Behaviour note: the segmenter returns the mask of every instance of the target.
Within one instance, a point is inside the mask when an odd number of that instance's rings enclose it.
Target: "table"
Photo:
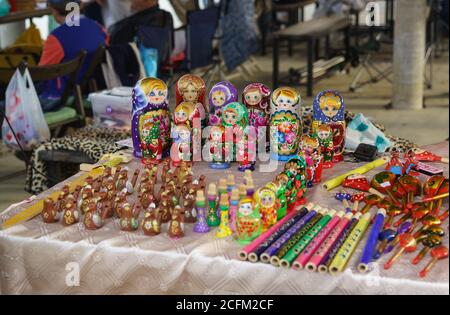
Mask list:
[[[127,233],[119,231],[118,221],[109,221],[107,225],[98,231],[86,231],[81,223],[64,229],[60,224],[46,225],[38,217],[30,221],[0,232],[0,294],[21,294],[25,293],[44,294],[199,294],[256,294],[260,295],[277,294],[449,294],[449,267],[448,260],[438,263],[425,281],[416,276],[425,262],[418,266],[412,266],[409,262],[415,254],[404,255],[389,272],[379,268],[389,257],[383,258],[372,273],[365,275],[357,274],[355,267],[364,246],[359,246],[346,271],[337,277],[310,273],[305,271],[282,270],[269,265],[239,261],[236,253],[242,248],[231,239],[216,239],[213,232],[205,235],[199,235],[192,232],[192,225],[186,228],[186,237],[177,241],[169,239],[165,233],[153,238],[144,236],[141,231]],[[343,209],[333,197],[335,191],[327,192],[317,185],[307,193],[309,200],[325,206]],[[203,173],[210,179],[217,181],[221,173],[211,170],[203,163],[198,163],[194,169],[196,176]],[[359,165],[343,163],[324,173],[325,180]],[[66,280],[75,265],[80,267],[80,286],[67,286]],[[255,185],[261,186],[274,177],[274,173],[254,173]],[[425,148],[447,157],[449,146],[447,142]],[[238,180],[243,176],[233,168],[233,172]],[[22,205],[13,210],[11,215],[26,206]],[[0,218],[2,223],[9,215],[2,214]],[[445,165],[445,175],[449,175],[449,167]],[[44,198],[48,191],[36,198]],[[368,174],[373,175],[379,171],[375,170]],[[448,247],[448,235],[444,241]],[[62,183],[52,190],[61,187]]]
[[[0,24],[3,24],[15,22],[38,17],[46,16],[51,14],[51,10],[50,8],[46,8],[44,9],[38,9],[31,11],[23,11],[10,13],[2,17],[0,17]]]
[[[299,41],[307,41],[307,96],[313,96],[313,87],[314,81],[313,74],[314,60],[316,56],[315,49],[316,40],[325,37],[327,38],[326,44],[328,51],[329,40],[328,36],[332,33],[342,31],[345,33],[345,40],[346,62],[348,59],[348,55],[350,44],[349,32],[351,25],[351,20],[346,17],[333,16],[315,19],[293,25],[285,29],[274,33],[273,54],[273,88],[276,89],[279,85],[279,58],[280,42],[288,40]]]
[[[276,16],[278,12],[288,12],[288,19],[287,26],[291,26],[299,22],[304,22],[304,10],[306,6],[314,4],[318,1],[314,0],[301,0],[293,3],[280,4],[273,2],[272,5],[272,21],[277,24],[277,20]],[[262,56],[266,55],[266,35],[263,31],[263,39]],[[289,47],[288,45],[289,52],[289,56],[292,56],[293,52],[293,42],[289,40]],[[300,11],[300,16],[298,15]]]

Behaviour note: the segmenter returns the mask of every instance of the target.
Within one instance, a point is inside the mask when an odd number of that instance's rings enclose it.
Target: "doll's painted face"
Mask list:
[[[183,110],[179,110],[175,112],[175,119],[177,123],[183,123],[187,121],[188,120],[188,116],[186,112]]]
[[[193,103],[197,102],[199,96],[199,92],[198,91],[193,84],[189,84],[183,92],[183,99],[187,102],[193,102]]]
[[[319,139],[324,140],[329,139],[332,133],[331,134],[331,130],[319,130],[317,134],[319,138]]]
[[[226,97],[224,92],[219,90],[214,92],[213,91],[211,98],[212,102],[215,107],[221,107],[225,104],[226,100]]]
[[[260,191],[260,201],[262,206],[266,208],[268,208],[274,206],[276,198],[276,197],[273,191],[267,189]]]
[[[281,94],[276,100],[275,102],[278,110],[291,110],[294,105],[294,99],[291,99],[293,98]]]
[[[241,215],[246,216],[248,216],[252,214],[253,208],[252,204],[249,201],[248,203],[244,203],[240,204],[238,211]]]
[[[189,141],[191,136],[191,133],[188,128],[184,127],[180,127],[182,128],[177,128],[177,132],[179,136],[180,139],[184,141]]]
[[[147,98],[148,102],[152,104],[158,105],[162,104],[165,100],[167,96],[167,91],[157,89],[153,89],[148,93]]]
[[[238,120],[238,114],[235,110],[231,109],[228,109],[224,114],[224,122],[229,125],[233,125],[232,126],[236,124]]]
[[[323,96],[320,100],[320,107],[324,115],[328,117],[329,118],[333,118],[338,114],[340,109],[342,105],[339,97],[335,96]]]
[[[213,128],[211,131],[211,139],[214,141],[221,141],[222,139],[222,130],[219,128]]]
[[[255,106],[261,103],[262,97],[261,93],[256,89],[254,90],[250,90],[250,91],[246,93],[245,98],[246,103],[251,106]]]

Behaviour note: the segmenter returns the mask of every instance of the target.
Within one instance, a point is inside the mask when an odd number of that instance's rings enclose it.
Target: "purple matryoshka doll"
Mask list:
[[[143,164],[157,164],[162,160],[163,156],[167,156],[170,151],[170,130],[171,122],[168,107],[168,89],[166,84],[158,78],[144,78],[137,83],[133,90],[132,129],[132,135],[135,157],[142,158]]]
[[[276,90],[272,93],[271,102],[270,134],[271,150],[271,159],[282,161],[287,161],[296,156],[302,132],[302,123],[300,113],[300,105],[301,99],[300,95],[295,89],[288,87],[283,87]]]
[[[269,88],[265,85],[260,83],[252,83],[245,88],[243,94],[242,98],[244,105],[248,108],[249,122],[249,126],[255,127],[258,139],[262,139],[264,135],[260,132],[260,128],[264,127],[267,128],[269,123],[270,115],[270,98],[271,92]]]
[[[312,132],[316,133],[318,128],[321,124],[325,124],[329,125],[333,132],[333,163],[337,163],[343,161],[343,155],[345,144],[345,132],[346,128],[345,115],[345,105],[343,97],[338,92],[330,90],[326,90],[318,94],[314,100],[313,105],[313,117]]]
[[[210,125],[215,126],[222,125],[222,109],[227,105],[234,102],[238,102],[238,91],[230,82],[224,81],[213,86],[211,90],[209,95],[210,111]]]

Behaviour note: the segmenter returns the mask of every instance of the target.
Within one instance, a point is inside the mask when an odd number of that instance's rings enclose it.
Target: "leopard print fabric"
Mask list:
[[[27,169],[26,185],[25,189],[32,194],[38,194],[48,189],[48,184],[47,179],[44,175],[52,177],[52,174],[47,174],[46,163],[38,158],[41,151],[61,150],[80,151],[84,153],[92,159],[98,161],[104,155],[108,153],[113,153],[121,149],[114,142],[126,139],[130,137],[131,133],[104,128],[99,128],[87,127],[78,130],[68,136],[60,138],[55,138],[41,144],[33,151],[30,164],[34,166]],[[40,171],[36,173],[35,169]]]

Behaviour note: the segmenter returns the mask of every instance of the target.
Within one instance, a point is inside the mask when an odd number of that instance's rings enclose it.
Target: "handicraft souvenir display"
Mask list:
[[[300,110],[300,106],[301,98],[299,93],[295,90],[287,87],[277,89],[273,92],[271,100],[270,136],[271,150],[271,156],[273,160],[287,161],[297,154],[299,140],[302,135],[302,124]]]
[[[420,277],[426,276],[434,264],[448,257],[443,222],[448,219],[448,209],[442,209],[444,199],[448,198],[449,180],[441,175],[433,175],[423,182],[416,171],[421,160],[444,161],[431,153],[411,150],[406,153],[402,161],[395,151],[390,161],[377,160],[325,183],[325,189],[331,190],[341,185],[357,193],[340,190],[334,197],[343,203],[340,210],[313,204],[306,205],[307,189],[321,180],[322,168],[328,168],[341,161],[345,136],[344,101],[335,91],[324,91],[317,96],[314,102],[313,134],[302,136],[302,125],[300,113],[300,95],[292,88],[279,88],[272,95],[264,84],[252,83],[243,90],[243,104],[237,102],[237,91],[231,84],[224,82],[217,84],[210,93],[211,112],[206,109],[204,99],[205,93],[204,82],[198,77],[187,75],[180,79],[176,87],[177,105],[172,117],[168,110],[168,87],[159,79],[147,78],[138,82],[133,95],[133,142],[136,156],[144,162],[137,170],[128,167],[104,168],[93,175],[86,176],[74,186],[64,186],[61,191],[42,201],[41,218],[47,224],[60,222],[65,226],[82,229],[88,234],[113,223],[128,234],[141,229],[144,236],[155,237],[164,232],[174,240],[184,237],[186,229],[201,234],[210,233],[224,242],[235,241],[246,247],[238,255],[242,260],[259,261],[279,267],[321,272],[336,275],[343,272],[363,239],[367,239],[360,258],[357,270],[362,273],[370,272],[373,263],[379,260],[389,270],[403,254],[416,252],[406,259],[415,265],[419,263]],[[231,172],[223,174],[212,184],[204,174],[194,179],[191,147],[195,130],[195,118],[207,118],[209,111],[211,126],[211,168],[227,169],[232,161],[237,163],[244,176],[236,176]],[[265,184],[256,187],[259,178],[252,177],[256,151],[256,142],[267,125],[271,126],[270,133],[272,156],[278,160],[287,161],[282,171]],[[386,163],[388,169],[368,179],[363,174]],[[172,158],[165,158],[171,146],[176,149]]]
[[[137,158],[141,158],[144,164],[156,164],[160,163],[163,157],[169,155],[170,146],[171,124],[168,103],[168,89],[166,84],[159,79],[153,78],[146,78],[139,81],[133,91],[132,129],[132,136],[134,148],[134,153]]]
[[[318,94],[314,100],[313,105],[313,119],[312,130],[313,134],[317,134],[320,125],[325,124],[329,126],[333,132],[333,163],[343,162],[343,155],[345,144],[345,133],[346,129],[345,114],[345,105],[344,100],[341,95],[334,91],[327,90]]]

